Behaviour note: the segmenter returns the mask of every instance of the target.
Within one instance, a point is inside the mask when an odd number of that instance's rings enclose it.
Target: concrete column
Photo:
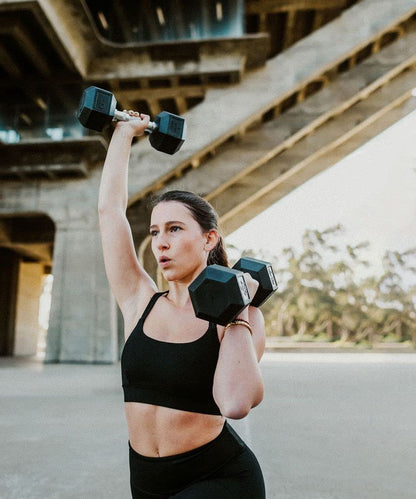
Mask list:
[[[44,270],[43,265],[38,263],[20,262],[18,282],[18,290],[16,312],[14,355],[31,356],[36,355],[40,329],[38,319],[42,280]]]
[[[52,272],[55,277],[52,292],[52,302],[45,360],[47,362],[65,362],[112,363],[118,361],[118,341],[117,337],[116,304],[109,287],[105,272],[98,223],[94,223],[70,225],[58,224],[55,240]]]

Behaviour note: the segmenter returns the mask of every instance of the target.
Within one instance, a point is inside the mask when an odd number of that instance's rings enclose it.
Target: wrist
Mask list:
[[[126,146],[131,147],[134,136],[134,134],[127,130],[119,129],[117,129],[117,138],[120,143]]]
[[[225,326],[224,331],[224,335],[229,329],[239,326],[237,327],[242,327],[249,331],[250,335],[253,336],[253,332],[252,328],[250,324],[247,320],[241,319],[236,318]]]
[[[247,306],[243,311],[242,310],[234,320],[242,320],[247,322],[249,321],[249,317],[248,308]]]
[[[131,142],[135,135],[134,128],[133,130],[130,126],[126,126],[126,122],[121,121],[117,122],[115,128],[114,126],[113,136],[115,135],[119,137],[123,140],[125,140]]]

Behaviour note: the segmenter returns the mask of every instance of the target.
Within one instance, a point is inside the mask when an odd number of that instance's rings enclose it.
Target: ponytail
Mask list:
[[[208,256],[207,265],[218,264],[227,267],[229,266],[228,259],[225,249],[224,241],[222,236],[220,236],[219,240],[216,246],[210,252]]]

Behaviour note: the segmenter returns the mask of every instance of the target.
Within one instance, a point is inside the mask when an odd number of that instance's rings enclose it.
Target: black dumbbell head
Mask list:
[[[91,86],[83,91],[77,114],[77,118],[84,127],[97,131],[102,131],[106,125],[110,123],[114,116],[117,102],[113,94],[106,90],[93,86]]]
[[[202,273],[193,281],[189,287],[189,291],[192,303],[196,316],[202,319],[222,325],[226,325],[236,317],[250,302],[249,294],[243,273],[233,269],[214,264],[206,267]]]
[[[257,307],[261,306],[274,292],[278,286],[271,264],[268,262],[248,257],[242,257],[233,267],[233,268],[250,274],[253,278],[259,282],[259,286],[255,296],[251,302],[251,305]]]
[[[185,140],[186,132],[186,124],[185,119],[181,117],[166,111],[163,111],[157,115],[154,121],[158,128],[150,134],[149,139],[150,142],[153,147],[158,150],[169,154],[173,154],[179,150]]]

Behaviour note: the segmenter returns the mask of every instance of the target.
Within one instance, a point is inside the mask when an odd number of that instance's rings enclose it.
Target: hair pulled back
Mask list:
[[[192,216],[200,226],[203,232],[205,233],[213,229],[219,232],[218,225],[218,215],[210,203],[200,196],[188,191],[173,190],[168,191],[153,199],[151,203],[152,208],[163,202],[174,201],[179,202],[188,208]],[[210,252],[208,256],[207,265],[216,264],[224,266],[229,266],[223,238],[220,234],[218,243]]]

